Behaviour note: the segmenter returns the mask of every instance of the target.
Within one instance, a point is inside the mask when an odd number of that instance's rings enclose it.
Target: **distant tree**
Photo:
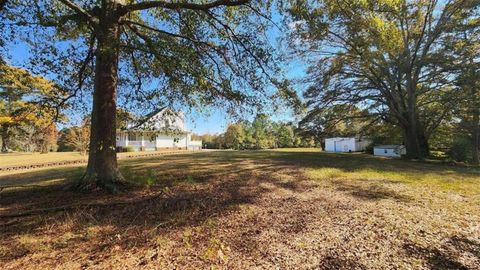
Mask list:
[[[258,113],[250,125],[250,131],[253,147],[253,148],[258,149],[266,149],[274,147],[274,140],[273,135],[271,132],[271,122],[269,118],[266,114]]]
[[[214,147],[212,148],[219,149],[225,149],[224,136],[223,134],[220,134],[215,136],[214,135],[212,144]]]
[[[212,134],[202,134],[204,135],[192,136],[192,139],[199,140],[201,140],[204,147],[208,149],[218,149],[219,147],[219,145],[217,143],[216,138],[220,135]]]
[[[38,128],[36,134],[35,132],[34,141],[37,149],[40,153],[44,153],[53,152],[57,150],[57,146],[58,132],[55,124],[54,123],[50,123],[50,124]]]
[[[86,155],[88,151],[90,135],[90,124],[88,120],[84,120],[81,126],[75,126],[68,129],[65,132],[63,139],[65,146],[69,147],[75,151],[79,151],[82,155]]]
[[[279,122],[275,122],[270,119],[268,115],[260,113],[256,115],[253,121],[240,121],[234,124],[230,124],[225,132],[218,139],[223,147],[231,149],[267,149],[276,148],[299,147],[314,147],[317,143],[314,137],[308,134],[305,134],[292,123]]]
[[[201,134],[203,135],[196,134],[192,134],[191,140],[201,140],[204,148],[211,149],[219,149],[223,146],[224,142],[223,134],[210,134],[206,133],[208,134]]]
[[[0,132],[2,144],[1,151],[6,153],[13,134],[17,134],[26,133],[28,128],[37,135],[40,151],[44,152],[51,147],[55,127],[53,121],[62,115],[58,113],[58,100],[62,98],[64,92],[49,81],[41,77],[32,75],[27,71],[23,69],[10,66],[3,62],[0,62]],[[38,138],[42,135],[42,139]]]
[[[58,146],[57,151],[60,152],[70,152],[75,151],[74,148],[69,145],[67,145],[66,140],[67,134],[68,134],[71,127],[67,127],[62,129],[61,129],[58,134],[58,138],[57,143]]]
[[[278,148],[282,148],[293,147],[298,145],[298,146],[302,145],[301,140],[298,136],[299,142],[297,142],[297,139],[293,125],[286,123],[273,123],[272,126],[272,134],[275,140],[274,147]]]
[[[226,132],[223,135],[223,141],[224,147],[238,150],[243,148],[243,146],[245,139],[245,133],[244,129],[243,124],[241,121],[240,123],[228,125]]]

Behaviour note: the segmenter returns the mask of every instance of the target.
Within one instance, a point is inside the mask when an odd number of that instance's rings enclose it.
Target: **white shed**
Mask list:
[[[401,157],[401,156],[406,154],[406,150],[405,146],[401,145],[377,145],[379,146],[374,146],[374,155],[377,156],[397,157]]]
[[[370,144],[370,140],[365,139],[361,139],[353,137],[336,137],[334,138],[329,138],[325,139],[325,151],[330,152],[355,152],[364,151],[366,147]]]

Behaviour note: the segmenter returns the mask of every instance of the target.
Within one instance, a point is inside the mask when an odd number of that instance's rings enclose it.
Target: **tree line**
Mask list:
[[[289,122],[276,122],[272,120],[265,114],[260,113],[251,121],[244,120],[229,124],[225,132],[220,134],[214,134],[196,135],[191,138],[202,140],[204,147],[211,149],[224,149],[247,150],[255,150],[281,148],[310,147],[321,147],[313,136],[307,135],[298,130],[296,124]]]

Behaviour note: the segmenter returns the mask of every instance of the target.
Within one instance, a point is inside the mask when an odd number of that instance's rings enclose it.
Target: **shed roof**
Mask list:
[[[354,137],[334,137],[330,138],[326,138],[325,140],[344,140],[357,139]]]
[[[374,148],[389,149],[395,149],[405,147],[402,145],[377,145],[375,146],[374,147]]]

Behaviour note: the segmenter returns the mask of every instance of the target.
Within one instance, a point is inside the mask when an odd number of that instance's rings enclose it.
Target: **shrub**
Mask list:
[[[454,140],[447,154],[451,158],[456,161],[461,162],[467,162],[471,161],[472,157],[471,146],[469,140],[466,138],[459,138],[455,140]]]
[[[126,152],[134,152],[135,151],[133,147],[134,146],[127,146],[123,148],[123,151]]]
[[[374,154],[374,144],[372,143],[370,144],[369,145],[365,147],[365,153],[370,154]]]

